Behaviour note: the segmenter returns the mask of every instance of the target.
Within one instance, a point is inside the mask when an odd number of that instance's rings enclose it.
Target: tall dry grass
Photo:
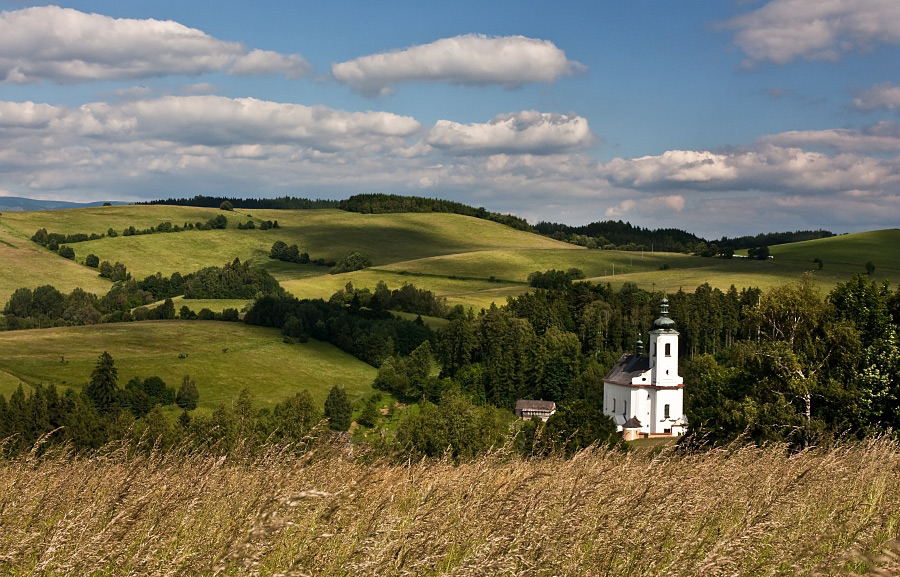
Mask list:
[[[261,456],[224,458],[206,454],[167,453],[136,456],[112,448],[90,458],[76,458],[63,452],[0,463],[0,575],[574,575],[773,575],[892,574],[900,569],[897,540],[900,516],[900,446],[885,439],[793,454],[779,448],[729,448],[691,455],[586,451],[570,459],[522,460],[502,451],[458,466],[449,462],[363,463],[347,449],[325,447],[300,458],[274,447]]]

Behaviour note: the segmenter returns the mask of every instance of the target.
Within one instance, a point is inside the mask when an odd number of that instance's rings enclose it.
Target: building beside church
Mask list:
[[[687,426],[683,398],[684,385],[682,377],[678,375],[678,333],[675,329],[675,323],[668,315],[668,300],[664,298],[660,306],[660,316],[654,322],[650,332],[649,355],[643,355],[643,343],[639,340],[635,354],[624,354],[604,379],[604,413],[612,417],[622,435],[632,438],[654,436],[678,436],[684,434]]]
[[[532,400],[523,399],[517,401],[514,411],[514,414],[518,417],[525,420],[529,420],[534,417],[538,417],[545,422],[556,412],[556,403],[552,401]]]

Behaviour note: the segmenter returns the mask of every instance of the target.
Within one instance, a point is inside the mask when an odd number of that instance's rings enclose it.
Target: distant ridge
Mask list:
[[[101,206],[106,202],[116,205],[128,204],[127,202],[121,201],[100,201],[88,203],[82,203],[66,201],[42,200],[32,199],[21,197],[10,197],[0,196],[0,212],[5,211],[28,211],[51,210],[67,209],[72,208]]]

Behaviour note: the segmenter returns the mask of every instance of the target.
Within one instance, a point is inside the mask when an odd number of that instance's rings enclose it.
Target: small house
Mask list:
[[[545,422],[556,412],[556,405],[554,401],[534,400],[523,400],[517,401],[514,411],[514,414],[518,417],[525,420],[529,420],[534,417],[538,417]]]

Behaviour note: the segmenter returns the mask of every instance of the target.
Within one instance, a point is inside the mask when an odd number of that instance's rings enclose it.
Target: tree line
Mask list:
[[[339,203],[335,200],[318,199],[312,200],[307,198],[287,196],[274,198],[253,198],[219,197],[196,195],[190,198],[169,198],[137,203],[135,204],[187,206],[209,208],[219,208],[227,201],[233,208],[252,209],[280,209],[289,210],[336,208]]]
[[[387,194],[373,193],[355,195],[339,202],[338,207],[342,210],[367,214],[402,213],[426,213],[431,212],[459,214],[500,223],[516,229],[530,232],[534,230],[526,220],[510,214],[503,214],[489,211],[482,207],[477,208],[469,206],[459,202],[433,198]]]
[[[181,295],[193,299],[253,299],[263,295],[284,295],[283,287],[266,271],[236,259],[220,267],[208,267],[184,276],[176,272],[167,278],[158,273],[139,281],[131,279],[124,266],[117,263],[113,269],[115,282],[107,294],[101,297],[77,288],[67,295],[50,285],[40,286],[33,290],[25,287],[15,290],[3,309],[4,316],[0,320],[0,330],[10,330],[95,324],[102,323],[176,318],[172,298]],[[211,317],[222,320],[237,320],[235,313],[216,315],[211,312],[207,315],[201,311],[199,318],[203,319]],[[182,318],[198,318],[189,311],[182,308]],[[165,302],[151,311],[143,307],[159,301]]]
[[[302,342],[311,338],[329,343],[365,362],[377,367],[387,358],[396,353],[408,355],[423,342],[434,338],[434,334],[421,320],[417,322],[401,319],[384,310],[358,308],[335,301],[327,302],[321,299],[301,299],[288,295],[267,295],[257,300],[245,315],[244,322],[251,325],[274,327],[281,329],[285,336]]]

